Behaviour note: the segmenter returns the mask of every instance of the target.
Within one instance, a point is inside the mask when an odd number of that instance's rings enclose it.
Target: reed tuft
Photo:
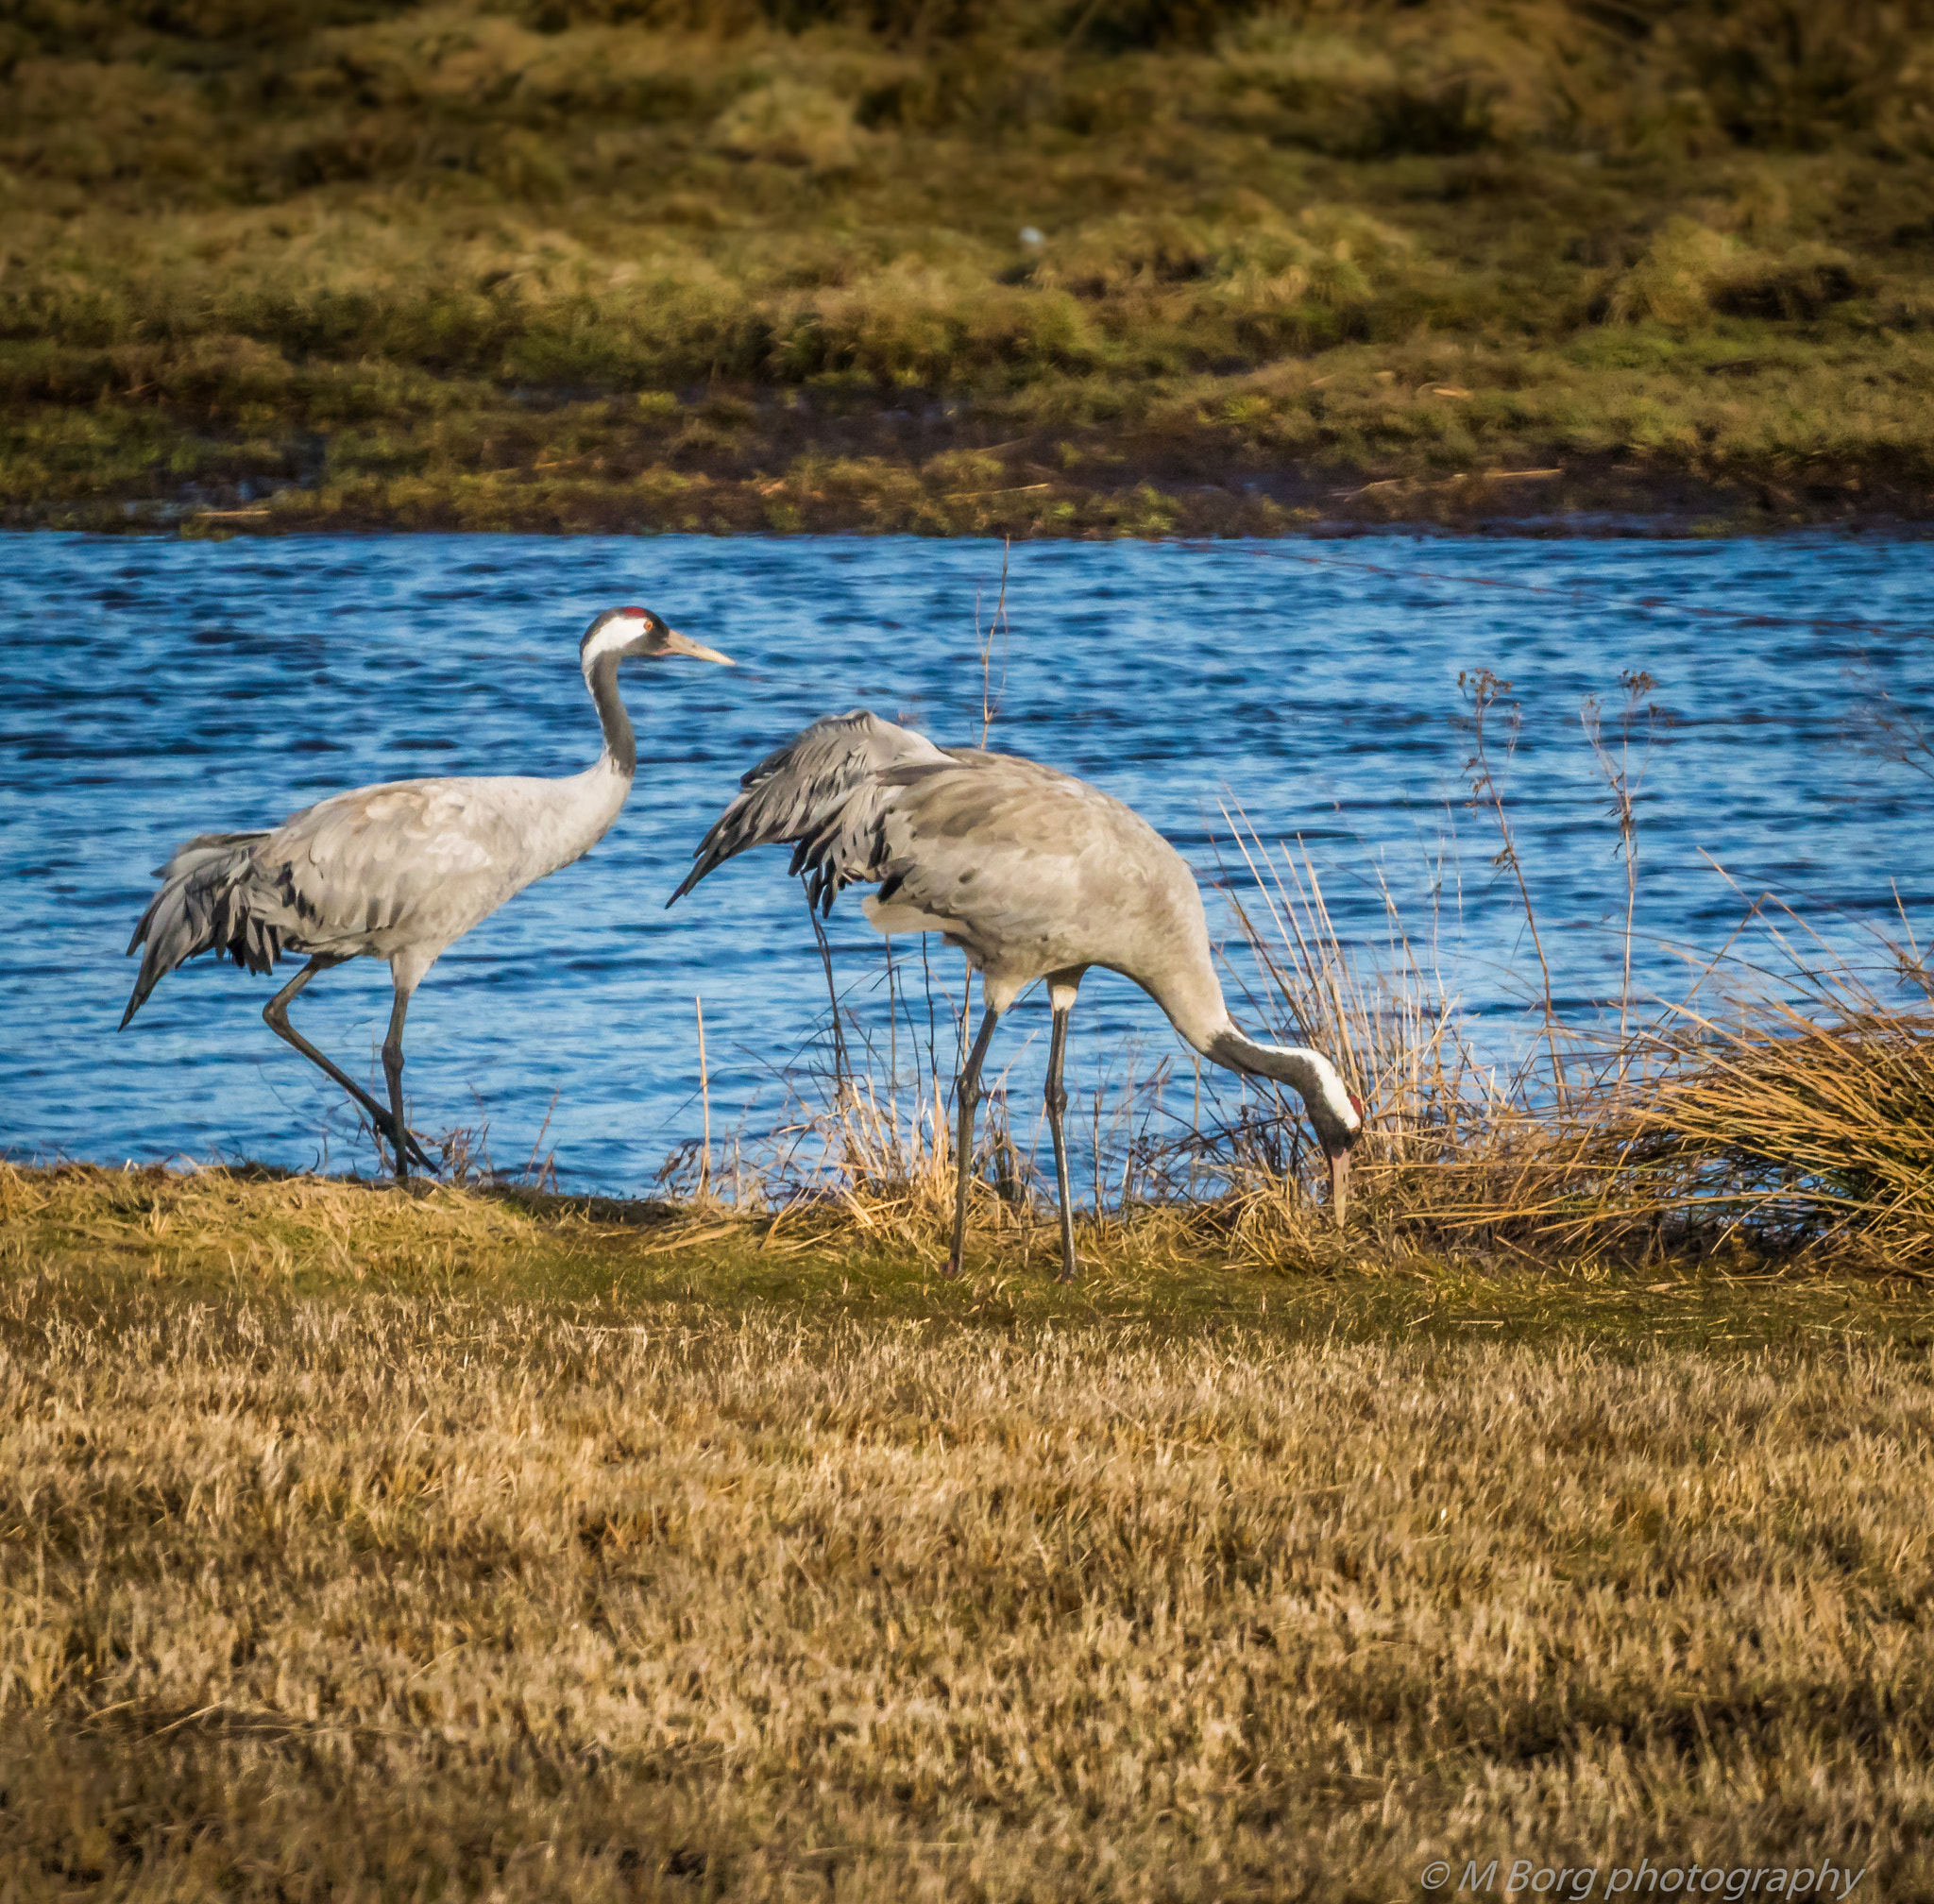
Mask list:
[[[1934,1268],[1934,1024],[1928,975],[1910,945],[1881,940],[1892,980],[1877,979],[1790,916],[1770,937],[1787,963],[1771,969],[1739,953],[1696,963],[1684,999],[1641,1016],[1624,1000],[1572,1024],[1535,1002],[1509,1049],[1491,1048],[1413,942],[1386,888],[1387,935],[1381,947],[1343,946],[1308,852],[1262,842],[1239,808],[1224,808],[1250,896],[1226,895],[1260,986],[1240,1003],[1277,1038],[1327,1051],[1370,1110],[1352,1170],[1352,1229],[1337,1239],[1321,1201],[1322,1170],[1294,1096],[1270,1088],[1232,1108],[1212,1092],[1185,1119],[1176,1113],[1173,1060],[1092,1094],[1092,1192],[1078,1219],[1084,1262],[1215,1259],[1234,1266],[1397,1262],[1501,1249],[1534,1268],[1577,1257],[1693,1264],[1717,1257],[1919,1274]],[[945,1256],[952,1217],[951,1096],[959,1040],[940,1041],[910,1086],[841,1006],[826,1022],[846,1024],[834,1062],[787,1076],[788,1110],[772,1131],[737,1154],[730,1203],[747,1217],[824,1244],[845,1233],[908,1251],[931,1267]],[[1003,1086],[994,1087],[970,1183],[970,1233],[978,1257],[1001,1269],[1041,1268],[1055,1255],[1052,1193],[1019,1145]],[[697,1182],[697,1158],[687,1154],[673,1187]]]

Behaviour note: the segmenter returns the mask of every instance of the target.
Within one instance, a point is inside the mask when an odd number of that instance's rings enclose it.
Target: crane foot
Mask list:
[[[404,1130],[401,1145],[398,1142],[397,1128],[393,1119],[384,1118],[380,1126],[381,1133],[389,1144],[397,1157],[396,1180],[400,1182],[407,1181],[409,1165],[414,1164],[426,1174],[435,1176],[436,1166],[414,1134]]]

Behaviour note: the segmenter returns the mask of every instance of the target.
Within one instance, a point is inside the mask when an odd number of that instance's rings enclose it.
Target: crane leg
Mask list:
[[[391,1017],[382,1054],[390,1100],[392,1133],[402,1133],[404,1142],[392,1141],[396,1146],[396,1179],[400,1183],[406,1182],[408,1175],[408,1147],[415,1147],[420,1158],[422,1151],[408,1135],[403,1108],[402,1082],[403,1066],[402,1037],[410,993],[399,987],[396,991]]]
[[[264,1007],[263,1015],[269,1028],[339,1084],[368,1113],[377,1130],[389,1137],[400,1159],[406,1147],[415,1150],[417,1161],[425,1170],[434,1167],[391,1114],[289,1024],[286,1007],[315,975],[344,961],[317,955],[309,961]]]
[[[1061,1266],[1058,1281],[1071,1284],[1078,1277],[1075,1252],[1070,1185],[1063,1118],[1068,1100],[1062,1082],[1062,1068],[1073,995],[1064,1003],[1055,1000],[1044,1096],[1055,1159],[1061,1248]]]
[[[957,1082],[959,1115],[955,1216],[951,1251],[943,1274],[950,1279],[961,1274],[969,1180],[972,1168],[975,1116],[980,1096],[979,1076],[999,1013],[990,1007],[985,1012],[965,1066]]]

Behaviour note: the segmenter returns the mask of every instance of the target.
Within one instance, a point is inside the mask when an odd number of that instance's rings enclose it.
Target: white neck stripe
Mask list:
[[[1348,1130],[1354,1130],[1361,1126],[1362,1119],[1352,1105],[1340,1073],[1332,1062],[1320,1052],[1301,1047],[1264,1046],[1264,1048],[1309,1063],[1315,1072],[1330,1112]]]

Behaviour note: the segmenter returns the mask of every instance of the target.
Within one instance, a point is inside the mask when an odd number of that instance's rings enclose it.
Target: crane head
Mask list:
[[[670,628],[659,615],[644,607],[627,606],[605,610],[593,620],[581,642],[581,662],[587,672],[593,663],[608,655],[620,659],[676,655],[725,665],[734,665],[727,656]]]
[[[1344,1227],[1350,1157],[1365,1130],[1365,1109],[1362,1099],[1355,1093],[1345,1091],[1354,1123],[1319,1131],[1329,1169],[1332,1218],[1337,1229]]]

